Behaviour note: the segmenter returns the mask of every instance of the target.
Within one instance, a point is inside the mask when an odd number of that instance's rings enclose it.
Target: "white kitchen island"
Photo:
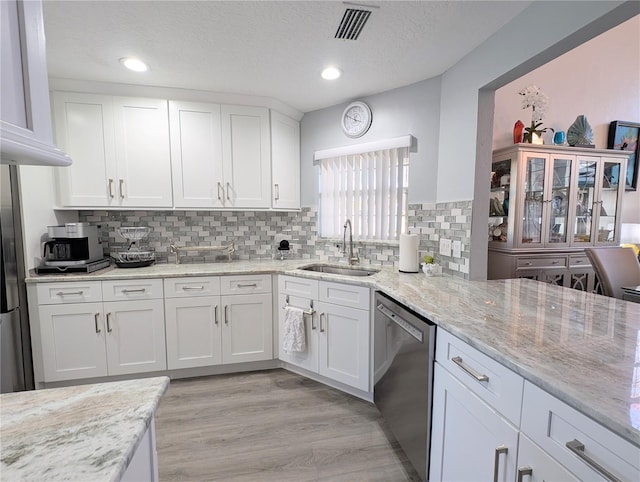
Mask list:
[[[152,378],[4,394],[0,396],[1,477],[3,481],[26,480],[99,480],[103,481],[130,480],[157,480],[157,459],[155,451],[154,416],[160,399],[167,389],[170,380],[166,377]]]

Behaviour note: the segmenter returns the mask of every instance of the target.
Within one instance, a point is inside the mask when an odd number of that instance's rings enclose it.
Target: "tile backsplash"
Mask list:
[[[298,212],[237,211],[80,211],[79,221],[100,225],[104,254],[129,248],[126,241],[117,234],[116,229],[121,226],[148,226],[152,229],[149,237],[141,243],[140,249],[153,249],[158,263],[175,262],[175,254],[171,253],[169,246],[172,241],[179,246],[197,246],[226,245],[234,241],[236,248],[234,258],[243,260],[256,259],[273,259],[281,256],[277,248],[282,239],[289,241],[291,249],[286,255],[289,259],[318,259],[323,261],[336,262],[344,260],[340,247],[342,240],[318,237],[317,207],[306,207]],[[471,201],[450,203],[409,204],[409,231],[420,235],[420,252],[432,254],[443,267],[444,273],[468,278],[471,216]],[[361,242],[355,239],[354,249],[362,260],[372,264],[387,266],[398,266],[398,242]],[[462,254],[461,258],[443,257],[438,254],[439,241],[441,237],[462,241]],[[181,255],[181,263],[210,262],[227,258],[224,254],[213,252],[194,252]]]

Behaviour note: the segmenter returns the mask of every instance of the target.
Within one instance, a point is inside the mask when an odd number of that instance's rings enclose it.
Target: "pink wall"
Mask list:
[[[493,144],[494,149],[512,145],[512,132],[514,123],[520,118],[527,127],[531,121],[531,109],[521,110],[521,98],[517,92],[531,84],[537,85],[550,99],[548,111],[543,126],[566,131],[578,115],[585,114],[594,132],[594,141],[597,148],[607,148],[608,128],[611,121],[620,120],[640,123],[640,15],[627,21],[496,91]],[[622,218],[623,223],[640,223],[640,186],[637,191],[625,191]],[[552,143],[552,134],[548,133],[544,140],[546,144]]]

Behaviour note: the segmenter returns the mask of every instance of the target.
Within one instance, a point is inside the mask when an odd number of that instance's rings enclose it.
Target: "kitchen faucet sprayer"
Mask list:
[[[353,250],[353,246],[352,225],[350,219],[347,219],[344,225],[343,237],[342,252],[345,253],[346,237],[346,231],[349,226],[349,245],[348,264],[351,265],[359,262],[358,256],[354,256]]]

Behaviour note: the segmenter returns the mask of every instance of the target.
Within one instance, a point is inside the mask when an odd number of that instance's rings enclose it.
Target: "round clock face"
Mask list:
[[[371,125],[372,119],[372,115],[370,107],[365,102],[353,102],[347,106],[342,115],[342,127],[344,132],[347,136],[355,138],[363,135],[367,132]]]

